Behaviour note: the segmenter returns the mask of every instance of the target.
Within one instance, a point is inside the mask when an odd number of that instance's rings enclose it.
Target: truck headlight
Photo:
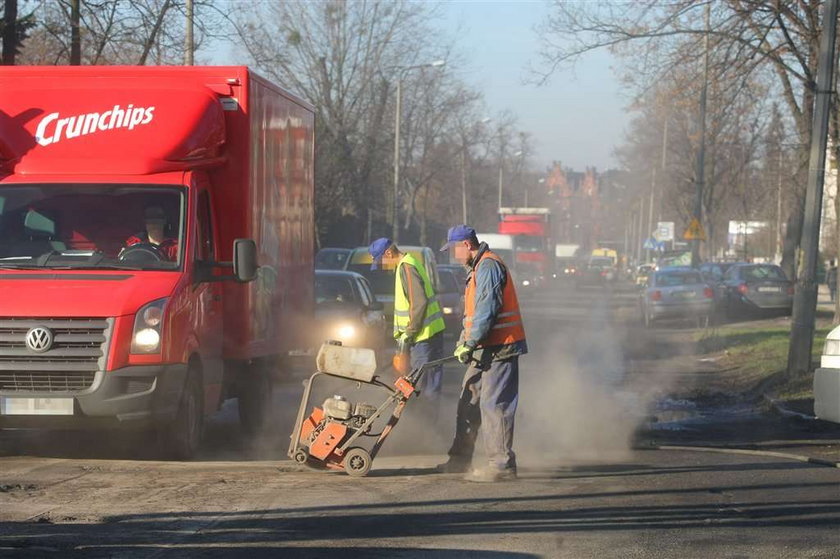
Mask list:
[[[454,308],[445,306],[441,308],[444,315],[449,315],[454,313]]]
[[[130,352],[133,354],[151,354],[160,352],[161,344],[161,331],[163,320],[163,311],[169,298],[163,298],[151,302],[143,307],[136,313]]]
[[[824,344],[823,355],[832,356],[840,356],[840,339],[827,339]]]
[[[356,327],[351,324],[343,324],[336,329],[336,334],[337,338],[341,341],[349,341],[355,338],[356,334]]]

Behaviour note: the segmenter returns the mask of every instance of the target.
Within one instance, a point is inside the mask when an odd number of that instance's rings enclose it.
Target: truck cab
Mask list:
[[[294,341],[295,324],[312,312],[312,112],[309,106],[244,68],[19,67],[0,69],[0,335],[0,427],[142,427],[154,430],[167,457],[188,458],[197,450],[205,417],[217,410],[226,398],[239,397],[242,426],[251,433],[263,424],[271,404],[271,376]]]

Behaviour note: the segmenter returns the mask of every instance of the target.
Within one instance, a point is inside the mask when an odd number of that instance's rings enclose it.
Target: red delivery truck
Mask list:
[[[550,208],[536,208],[522,207],[508,208],[504,207],[499,209],[499,218],[498,233],[512,236],[514,240],[515,260],[512,265],[520,285],[524,287],[539,287],[553,271],[553,242],[551,242]]]
[[[246,432],[260,428],[271,403],[271,376],[291,348],[300,347],[301,325],[313,312],[313,176],[314,118],[311,106],[244,67],[0,67],[0,427],[73,428],[101,425],[150,427],[171,457],[189,458],[199,443],[205,416],[217,410],[225,399],[239,397],[240,419]]]

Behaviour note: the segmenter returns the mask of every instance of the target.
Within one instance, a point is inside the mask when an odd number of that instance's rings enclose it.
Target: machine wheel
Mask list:
[[[293,457],[294,461],[299,464],[306,464],[309,457],[307,451],[302,449],[298,449],[300,450],[296,451]]]
[[[188,372],[187,379],[175,419],[171,424],[163,425],[158,428],[158,438],[161,449],[165,457],[177,460],[188,460],[194,455],[200,444],[203,433],[204,422],[203,405],[203,390],[200,367],[191,363]]]
[[[255,363],[249,370],[245,371],[239,387],[239,418],[242,429],[249,436],[255,436],[263,432],[268,424],[272,407],[273,383],[269,373],[261,366]]]
[[[350,475],[356,477],[362,477],[368,474],[372,465],[372,459],[368,451],[359,447],[353,447],[347,451],[343,462],[344,470]]]

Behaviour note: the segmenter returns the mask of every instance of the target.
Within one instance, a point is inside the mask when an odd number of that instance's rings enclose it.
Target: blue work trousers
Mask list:
[[[490,467],[497,470],[516,470],[516,459],[513,449],[514,420],[518,401],[518,379],[519,375],[518,356],[505,359],[470,365],[465,374],[457,410],[456,433],[449,453],[451,461],[469,463],[472,459],[476,439],[480,428]]]
[[[443,337],[443,333],[439,333],[426,340],[416,343],[411,347],[410,356],[410,364],[412,369],[416,369],[428,362],[441,359],[443,358],[443,350],[444,344]],[[441,393],[443,369],[443,365],[438,365],[424,371],[420,386],[421,393],[427,397],[434,398],[438,398]]]

